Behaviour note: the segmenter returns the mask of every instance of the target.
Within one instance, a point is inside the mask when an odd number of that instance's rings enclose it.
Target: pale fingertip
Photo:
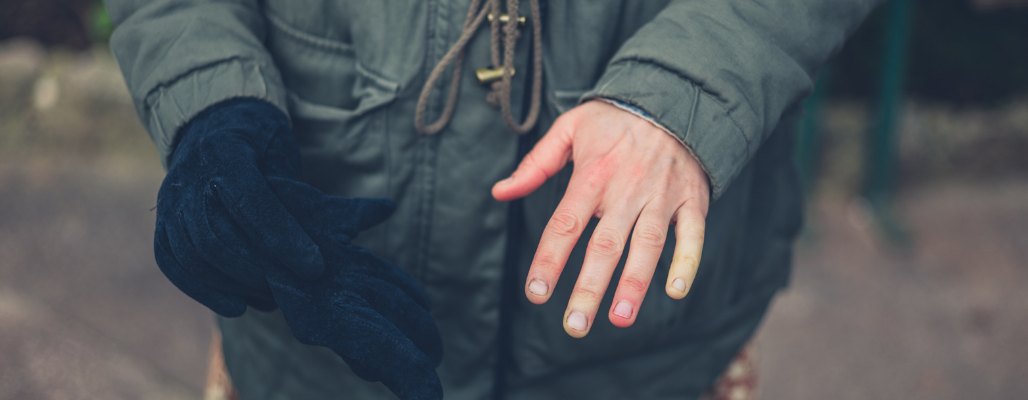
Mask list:
[[[573,311],[568,314],[566,321],[569,334],[574,337],[581,337],[585,335],[588,327],[588,321],[584,314],[578,311]]]
[[[504,187],[508,185],[513,182],[514,178],[513,175],[496,182],[494,185],[494,189]]]
[[[540,279],[535,279],[529,284],[528,288],[529,292],[535,295],[540,296],[545,296],[548,292],[548,285]]]
[[[506,181],[499,181],[491,188],[491,193],[494,198],[499,201],[506,201],[505,190],[506,189],[504,183]]]
[[[495,183],[491,191],[494,198],[500,201],[507,201],[512,200],[517,197],[511,194],[513,186],[515,182],[515,177],[512,175]]]
[[[685,279],[679,278],[674,278],[668,285],[666,289],[668,296],[676,300],[684,298],[687,295],[689,287]]]
[[[617,316],[625,319],[629,319],[632,317],[634,310],[632,306],[629,302],[625,301],[619,301],[613,310],[613,314]]]

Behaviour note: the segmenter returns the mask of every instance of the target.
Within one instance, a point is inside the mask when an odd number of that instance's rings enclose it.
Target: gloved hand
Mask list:
[[[329,196],[297,180],[301,161],[285,115],[266,101],[242,98],[215,104],[194,118],[181,133],[158,197],[154,252],[161,271],[183,292],[224,317],[243,315],[248,305],[264,311],[280,307],[293,334],[302,342],[334,349],[362,379],[381,381],[402,399],[442,398],[442,389],[434,368],[441,361],[442,347],[438,331],[428,311],[430,303],[413,278],[391,263],[351,244],[358,232],[385,220],[395,207],[389,199],[351,199]]]
[[[342,357],[356,374],[365,380],[382,382],[401,398],[442,399],[442,389],[434,368],[442,358],[441,340],[434,321],[428,313],[429,301],[412,277],[390,262],[349,243],[358,232],[381,222],[393,211],[393,203],[386,199],[356,199],[328,196],[310,186],[293,180],[272,177],[268,179],[272,189],[322,250],[326,263],[326,271],[322,279],[306,281],[283,269],[269,271],[268,278],[273,293],[293,334],[305,344],[329,347]]]

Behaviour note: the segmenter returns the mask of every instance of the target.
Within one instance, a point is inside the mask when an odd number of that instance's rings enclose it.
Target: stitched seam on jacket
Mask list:
[[[710,181],[711,189],[712,192],[719,188],[719,182],[697,155],[693,149],[686,141],[683,137],[687,139],[693,125],[700,98],[700,92],[697,87],[697,94],[694,99],[694,103],[689,122],[684,136],[680,138],[671,127],[666,126],[658,121],[638,104],[630,99],[627,99],[616,96],[609,96],[605,97],[601,94],[591,98],[605,102],[646,120],[652,125],[660,129],[680,143],[686,150],[698,163],[701,169],[706,175]],[[635,111],[624,106],[629,105],[647,113],[647,116],[640,115]]]
[[[208,63],[202,64],[187,70],[180,74],[166,81],[157,84],[146,93],[143,98],[144,107],[146,111],[151,112],[160,101],[156,101],[151,104],[149,99],[155,92],[162,91],[166,91],[166,89],[176,85],[179,82],[205,70],[216,68],[222,64],[227,64],[233,62],[245,63],[248,62],[258,63],[251,59],[237,56],[233,56],[228,58],[218,60]]]
[[[400,85],[374,72],[373,72],[358,61],[355,64],[355,69],[359,74],[385,89],[389,90],[393,94],[400,92]]]
[[[272,12],[267,10],[265,14],[268,21],[273,25],[278,28],[284,33],[294,39],[319,47],[327,49],[351,54],[355,52],[353,45],[324,38],[308,33],[293,27]]]
[[[697,86],[693,85],[697,89],[697,93],[694,99],[694,103],[690,115],[689,119],[689,123],[684,134],[685,140],[688,140],[690,134],[695,120],[695,116],[697,111],[699,107],[699,103],[701,96],[702,92]]]
[[[722,110],[727,117],[732,123],[741,136],[743,136],[747,146],[747,154],[750,154],[750,139],[743,133],[744,131],[728,109],[714,96],[695,83],[691,78],[673,70],[666,68],[655,62],[655,60],[650,60],[639,58],[633,58],[618,61],[611,64],[611,67],[623,64],[635,63],[650,66],[674,75],[680,79],[687,82],[698,90],[701,95],[709,99]],[[616,77],[620,75],[621,71],[614,77],[612,77],[604,87],[608,86]],[[599,90],[602,96],[603,87]]]

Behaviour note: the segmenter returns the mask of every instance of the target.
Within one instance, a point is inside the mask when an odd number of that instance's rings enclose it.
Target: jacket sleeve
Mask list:
[[[111,40],[111,48],[124,76],[138,114],[158,149],[162,163],[166,166],[178,129],[203,109],[222,100],[237,97],[252,97],[266,100],[286,112],[284,88],[279,73],[263,44],[266,22],[257,0],[105,0],[106,6],[116,27]]]
[[[694,154],[708,173],[715,199],[721,195],[739,172],[754,155],[765,138],[773,131],[784,112],[811,91],[817,69],[842,46],[843,42],[881,0],[674,0],[651,21],[638,30],[617,52],[596,85],[582,99],[601,98],[614,99],[641,108],[682,141]]]

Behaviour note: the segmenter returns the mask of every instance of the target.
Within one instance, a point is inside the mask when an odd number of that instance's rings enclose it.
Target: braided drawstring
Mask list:
[[[484,7],[481,0],[472,0],[461,34],[456,42],[434,67],[421,91],[416,108],[415,119],[415,127],[420,134],[434,134],[441,130],[451,120],[456,104],[465,47],[489,14],[500,16],[500,0],[485,0]],[[541,22],[539,4],[538,0],[530,0],[533,32],[533,70],[531,101],[529,111],[523,123],[519,124],[514,120],[511,108],[511,82],[513,74],[514,52],[519,32],[517,26],[519,22],[517,14],[519,0],[507,0],[506,5],[509,16],[506,24],[502,26],[503,32],[502,79],[492,84],[492,90],[488,95],[486,101],[490,104],[499,106],[506,125],[515,134],[524,134],[531,130],[537,121],[541,104],[542,75]],[[425,125],[425,115],[428,99],[436,83],[450,63],[454,64],[453,78],[444,110],[437,121]],[[501,65],[500,52],[501,21],[498,17],[490,20],[491,42],[491,57],[494,66]]]

